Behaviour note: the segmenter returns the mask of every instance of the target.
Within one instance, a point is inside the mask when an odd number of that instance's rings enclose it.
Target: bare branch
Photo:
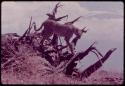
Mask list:
[[[70,22],[64,23],[67,24],[72,24],[77,21],[78,21],[78,18],[79,20],[82,16],[79,17]]]
[[[28,28],[25,32],[19,39],[19,41],[23,39],[26,35],[30,33],[31,27],[32,17],[31,15],[30,23]]]
[[[81,80],[82,78],[82,77],[86,77],[86,78],[91,75],[91,74],[97,70],[102,66],[101,63],[102,62],[103,64],[105,62],[116,49],[117,48],[112,48],[114,49],[110,49],[105,55],[105,56],[92,65],[86,69],[81,73]],[[101,59],[101,62],[100,61]]]
[[[55,21],[59,21],[64,18],[67,17],[68,19],[68,15],[67,15],[60,17],[56,19],[55,20]]]
[[[41,30],[44,25],[44,23],[41,23],[43,24],[39,27],[41,28],[36,29],[36,24],[34,24],[35,26],[34,25],[34,30],[37,31]]]
[[[96,52],[92,51],[90,52],[93,52],[98,58],[98,54]]]
[[[94,49],[93,44],[94,46],[95,42],[85,51],[84,51],[74,54],[76,55],[71,55],[70,54],[71,58],[65,65],[61,70],[65,70],[67,68],[71,65],[75,63],[75,61],[77,61],[83,59],[87,54],[88,56],[88,53]],[[68,71],[68,70],[67,69],[67,71]]]
[[[96,50],[97,53],[102,57],[104,57],[95,47],[92,49]]]
[[[60,1],[59,4],[58,2],[52,12],[52,14],[55,18],[55,14],[57,13],[57,8],[61,7],[62,6],[64,5],[60,5]]]

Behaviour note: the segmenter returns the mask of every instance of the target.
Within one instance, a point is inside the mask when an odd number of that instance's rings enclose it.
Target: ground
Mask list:
[[[38,56],[35,56],[31,54],[32,55],[28,55],[20,58],[25,58],[22,60],[16,61],[13,66],[14,67],[11,67],[1,70],[1,74],[2,84],[114,84],[112,85],[118,84],[122,84],[123,82],[123,74],[119,73],[111,72],[103,70],[98,71],[94,73],[89,77],[82,80],[81,80],[78,78],[64,75],[63,73],[52,73],[49,71],[47,71],[43,70],[48,68],[42,64],[44,64],[45,63],[43,62],[48,63],[45,59]]]

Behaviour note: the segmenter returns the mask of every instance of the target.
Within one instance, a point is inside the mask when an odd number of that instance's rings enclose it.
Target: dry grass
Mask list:
[[[1,70],[1,78],[2,84],[122,84],[123,82],[123,74],[116,73],[104,71],[98,71],[92,74],[89,78],[81,80],[78,78],[73,77],[64,75],[63,73],[53,73],[50,71],[44,70],[49,68],[43,64],[45,63],[49,64],[45,59],[38,56],[34,53],[32,49],[30,49],[20,48],[23,49],[22,51],[20,50],[22,52],[20,58],[22,59],[15,60],[17,61],[13,63],[13,66],[8,66],[8,68]]]

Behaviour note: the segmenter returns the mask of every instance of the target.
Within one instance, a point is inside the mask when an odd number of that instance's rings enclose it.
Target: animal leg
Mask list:
[[[70,44],[69,39],[65,38],[66,42],[69,47],[72,54],[74,55],[74,52],[72,44]]]

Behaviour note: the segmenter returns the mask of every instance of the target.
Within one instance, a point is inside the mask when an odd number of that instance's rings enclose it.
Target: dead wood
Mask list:
[[[81,77],[80,77],[82,79],[83,77],[86,77],[86,78],[90,76],[94,72],[97,71],[102,66],[102,63],[104,63],[116,49],[116,48],[111,49],[104,55],[105,56],[89,67],[82,72],[81,74]],[[101,60],[101,62],[100,61]],[[101,62],[102,62],[102,63]]]

